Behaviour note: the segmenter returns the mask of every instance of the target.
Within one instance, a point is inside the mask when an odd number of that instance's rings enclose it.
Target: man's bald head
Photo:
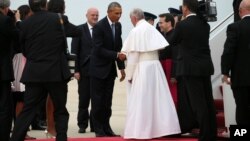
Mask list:
[[[240,2],[239,10],[239,14],[241,18],[246,15],[250,14],[250,0],[242,0],[241,4]]]
[[[99,17],[99,12],[97,8],[89,8],[87,11],[86,15],[87,21],[90,25],[94,26],[97,22]]]
[[[87,14],[94,12],[98,12],[98,9],[93,7],[92,7],[87,10]]]

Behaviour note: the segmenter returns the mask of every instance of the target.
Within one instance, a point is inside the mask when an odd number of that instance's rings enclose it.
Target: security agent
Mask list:
[[[182,13],[183,12],[175,8],[170,7],[169,9],[168,7],[168,10],[170,13],[171,14],[174,16],[177,15],[181,15]]]
[[[144,16],[146,21],[148,22],[152,25],[154,25],[154,21],[157,17],[157,16],[153,14],[148,12],[144,12]]]
[[[216,113],[213,98],[212,91],[211,76],[214,72],[214,69],[209,46],[209,39],[210,27],[205,18],[201,15],[198,9],[198,0],[183,0],[182,8],[183,16],[186,18],[180,22],[176,25],[173,40],[169,43],[178,47],[178,55],[177,60],[176,75],[178,78],[178,101],[177,110],[182,133],[190,132],[192,129],[197,127],[197,123],[200,130],[199,135],[199,141],[216,141],[217,132],[216,117]]]
[[[46,11],[47,0],[29,0],[29,5],[34,14],[26,20],[22,21],[20,25],[21,32],[20,33],[20,41],[22,48],[22,52],[27,59],[22,76],[21,82],[25,84],[26,91],[24,97],[24,106],[22,111],[17,118],[12,134],[11,141],[23,141],[27,131],[32,121],[35,116],[37,111],[40,107],[40,103],[47,98],[47,91],[49,94],[53,102],[55,110],[54,112],[56,132],[57,132],[56,141],[67,141],[67,132],[68,126],[69,114],[66,107],[67,95],[68,87],[67,89],[67,84],[70,79],[71,74],[67,65],[67,61],[66,56],[64,52],[64,39],[63,32],[60,27],[61,27],[59,20],[58,14],[49,12]]]
[[[0,129],[0,140],[3,141],[8,141],[10,136],[12,117],[12,107],[11,102],[12,104],[11,89],[11,83],[14,79],[14,77],[11,53],[12,45],[13,40],[17,40],[18,38],[18,33],[17,29],[16,29],[13,21],[7,14],[9,10],[10,2],[10,0],[0,0],[0,44],[1,42],[0,49],[0,124],[1,122]]]

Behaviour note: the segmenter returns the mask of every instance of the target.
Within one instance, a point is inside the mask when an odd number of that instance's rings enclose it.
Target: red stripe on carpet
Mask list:
[[[139,140],[131,139],[127,139],[127,140],[120,137],[101,137],[97,138],[69,138],[68,141],[197,141],[197,138],[165,138],[153,139],[149,140],[143,139]],[[38,139],[36,140],[25,140],[28,141],[55,141],[55,139]]]

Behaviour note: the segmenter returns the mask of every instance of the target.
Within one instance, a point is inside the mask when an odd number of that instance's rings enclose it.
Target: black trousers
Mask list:
[[[13,104],[12,100],[13,100],[11,92],[11,85],[10,81],[0,81],[0,140],[3,141],[9,141],[10,137],[11,126],[12,122],[12,118],[13,114],[12,109],[13,106],[11,105]]]
[[[91,77],[91,99],[92,119],[94,127],[95,133],[101,135],[105,135],[108,131],[112,131],[109,121],[112,114],[112,109],[111,111],[113,93],[114,83],[115,77],[109,77],[105,79],[100,79],[93,77]]]
[[[232,87],[233,93],[235,99],[236,105],[236,121],[238,125],[245,125],[250,126],[250,86],[246,87]]]
[[[92,130],[94,129],[92,124],[91,115],[91,109],[89,113],[89,110],[88,110],[90,102],[90,77],[88,76],[84,76],[81,72],[81,77],[79,81],[78,82],[78,89],[79,99],[78,112],[77,119],[78,123],[77,123],[79,128],[81,128],[86,129],[88,126],[88,122],[90,122],[90,127]]]
[[[67,94],[67,82],[47,82],[45,83],[28,83],[25,85],[24,106],[22,111],[16,120],[11,139],[11,141],[23,141],[25,137],[27,131],[38,110],[40,110],[42,101],[47,98],[47,94],[49,93],[53,102],[55,110],[54,112],[55,126],[57,134],[56,137],[56,141],[67,141],[67,134],[68,124],[69,114],[66,108]]]
[[[212,88],[211,83],[210,76],[206,77],[186,76],[182,76],[178,82],[178,95],[178,103],[177,110],[179,118],[179,120],[182,132],[186,132],[191,130],[193,128],[197,127],[197,123],[200,130],[199,139],[199,141],[216,141],[217,133],[216,114],[214,102],[212,92]]]

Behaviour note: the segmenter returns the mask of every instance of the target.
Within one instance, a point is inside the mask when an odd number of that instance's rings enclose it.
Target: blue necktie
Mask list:
[[[113,37],[114,41],[115,39],[115,24],[113,23],[112,22],[111,26]]]

